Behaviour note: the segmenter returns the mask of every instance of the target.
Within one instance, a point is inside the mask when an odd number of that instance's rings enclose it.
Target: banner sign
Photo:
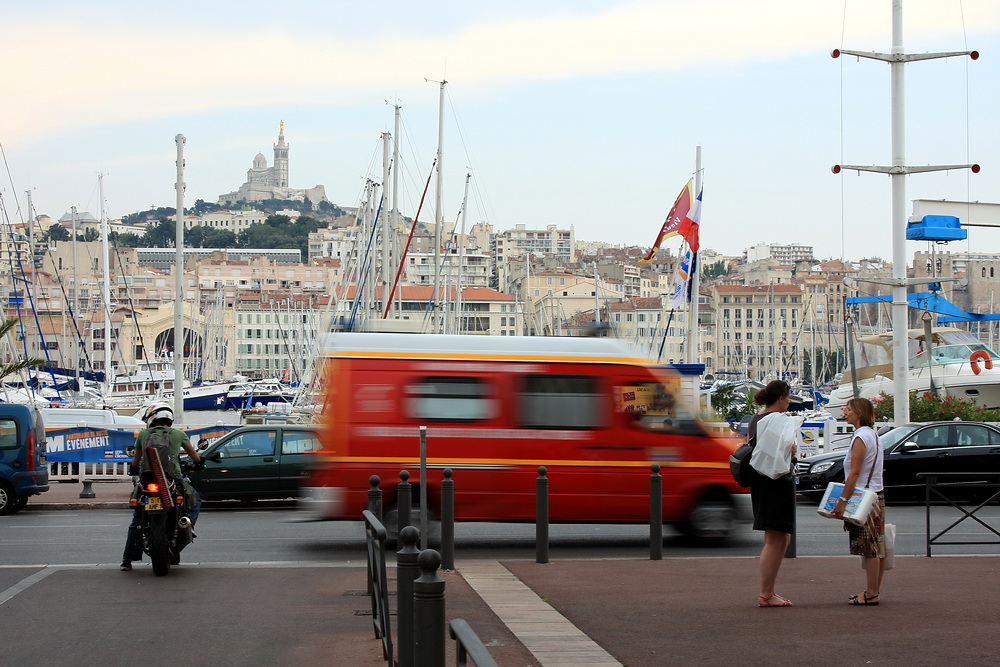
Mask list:
[[[132,461],[131,452],[136,439],[136,432],[97,428],[71,427],[73,428],[46,429],[47,442],[46,447],[48,462],[99,462]],[[185,430],[192,442],[202,448],[239,426],[215,426]]]

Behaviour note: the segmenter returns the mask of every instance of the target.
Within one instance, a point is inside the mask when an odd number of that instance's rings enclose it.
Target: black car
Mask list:
[[[201,454],[205,462],[205,469],[188,474],[192,484],[197,489],[203,500],[219,500],[228,499],[249,500],[294,498],[299,495],[299,486],[320,447],[319,427],[312,425],[282,425],[245,426],[234,430],[211,444]]]
[[[924,480],[916,478],[919,472],[983,472],[1000,473],[1000,429],[992,425],[978,422],[949,421],[945,422],[913,423],[885,430],[878,436],[884,455],[883,480],[887,498],[924,498]],[[797,492],[819,502],[829,482],[845,480],[844,461],[847,452],[845,448],[835,451],[803,458],[796,464]],[[980,479],[962,479],[963,482],[996,482],[999,478],[984,476]],[[982,495],[982,491],[973,489],[971,495],[978,497]]]

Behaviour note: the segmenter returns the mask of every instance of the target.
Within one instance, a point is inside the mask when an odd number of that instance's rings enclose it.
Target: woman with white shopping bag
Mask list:
[[[855,398],[848,401],[844,409],[844,419],[855,428],[853,441],[844,462],[846,477],[842,496],[837,500],[833,513],[835,518],[843,518],[846,505],[856,487],[869,489],[877,494],[878,499],[862,527],[846,522],[843,528],[850,533],[850,554],[863,556],[866,575],[866,589],[860,594],[849,597],[849,605],[878,605],[880,601],[880,588],[886,567],[885,523],[885,499],[883,487],[883,464],[884,458],[874,426],[875,416],[874,407],[868,399]]]
[[[749,425],[749,435],[756,440],[749,464],[757,473],[751,484],[751,495],[754,519],[752,528],[764,531],[764,542],[759,563],[759,607],[782,607],[793,606],[791,601],[775,592],[776,577],[790,542],[794,527],[795,495],[794,477],[790,474],[791,462],[795,452],[801,418],[784,416],[790,401],[790,388],[787,382],[775,379],[755,394],[754,401],[765,408],[753,417]]]

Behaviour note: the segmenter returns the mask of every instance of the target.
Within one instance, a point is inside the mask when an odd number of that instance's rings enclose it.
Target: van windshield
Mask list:
[[[637,383],[621,386],[620,407],[623,412],[635,415],[635,426],[644,430],[665,432],[688,435],[702,435],[704,431],[691,414],[685,411],[677,402],[674,395],[676,389],[664,383],[654,382],[635,382]]]

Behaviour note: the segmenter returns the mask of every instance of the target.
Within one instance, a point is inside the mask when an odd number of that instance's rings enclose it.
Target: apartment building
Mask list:
[[[725,371],[760,380],[765,380],[783,377],[796,377],[801,369],[801,358],[797,336],[804,312],[803,290],[801,285],[746,286],[717,284],[711,287],[711,299],[715,317],[716,362],[718,371]]]

